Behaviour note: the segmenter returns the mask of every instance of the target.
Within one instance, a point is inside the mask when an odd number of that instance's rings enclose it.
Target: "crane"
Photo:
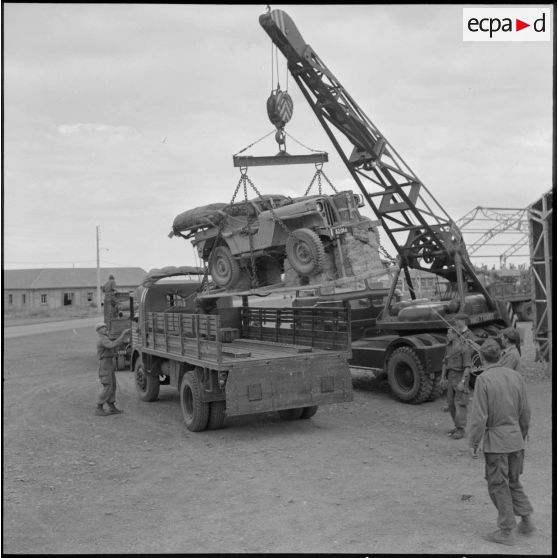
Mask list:
[[[394,286],[402,270],[412,298],[416,298],[409,269],[415,269],[433,273],[447,280],[451,286],[448,296],[457,297],[463,309],[467,293],[482,293],[488,310],[497,311],[497,305],[476,273],[469,257],[461,232],[456,224],[385,137],[367,116],[313,49],[304,40],[290,16],[282,10],[270,10],[259,18],[260,24],[286,59],[288,69],[352,176],[398,254],[399,266],[394,282]],[[349,140],[350,148],[344,148],[335,134],[335,129]]]

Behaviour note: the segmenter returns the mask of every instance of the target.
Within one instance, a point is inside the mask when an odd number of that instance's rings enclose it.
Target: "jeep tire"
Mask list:
[[[238,262],[234,259],[230,250],[227,246],[220,245],[214,248],[209,259],[209,272],[216,285],[223,288],[233,288],[238,282],[241,276],[241,271]]]
[[[299,275],[306,276],[310,276],[315,275],[323,270],[326,258],[324,246],[318,235],[310,229],[304,228],[300,228],[291,233],[288,238],[286,244],[286,252],[287,258],[291,266]]]

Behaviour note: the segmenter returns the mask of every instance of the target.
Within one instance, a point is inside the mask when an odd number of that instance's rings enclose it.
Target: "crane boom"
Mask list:
[[[474,271],[460,230],[443,208],[326,66],[309,44],[305,42],[289,15],[281,10],[272,10],[260,16],[259,21],[273,42],[286,58],[288,69],[320,122],[397,252],[413,297],[414,293],[409,268],[435,273],[456,285],[459,297],[463,302],[467,288],[482,293],[490,307],[494,308],[492,298]],[[351,143],[347,149],[342,146],[334,130],[340,132]]]

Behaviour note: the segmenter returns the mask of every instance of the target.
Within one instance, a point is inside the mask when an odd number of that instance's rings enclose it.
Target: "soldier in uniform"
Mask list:
[[[467,331],[472,337],[473,335],[467,327],[465,314],[457,314],[456,319],[456,330],[450,327],[447,334],[448,342],[443,362],[441,384],[442,388],[447,387],[447,405],[455,426],[447,433],[453,439],[462,439],[465,435],[465,430],[467,419],[467,407],[469,400],[469,377],[471,370],[471,348],[466,341],[468,336]],[[460,327],[462,332],[458,333]]]
[[[108,321],[118,315],[117,303],[115,295],[117,293],[116,284],[115,280],[114,275],[110,274],[107,282],[103,285],[105,312],[105,319]]]
[[[498,530],[485,536],[488,541],[512,546],[515,542],[514,531],[516,525],[516,515],[522,518],[516,530],[523,535],[530,535],[536,530],[531,518],[533,508],[520,483],[520,476],[523,470],[525,440],[528,434],[530,419],[530,410],[523,378],[517,371],[499,364],[500,347],[494,339],[487,339],[480,349],[485,369],[476,381],[470,419],[470,445],[473,457],[478,457],[479,447],[482,439],[485,459],[485,476],[490,497],[498,511]]]
[[[520,341],[519,332],[513,328],[507,328],[502,331],[501,337],[503,349],[500,355],[499,365],[514,369],[515,370],[519,370],[520,366],[520,353],[519,349]]]
[[[115,407],[116,381],[114,359],[115,352],[114,349],[120,345],[131,330],[127,329],[122,332],[118,338],[113,341],[109,339],[107,325],[104,323],[98,323],[95,329],[99,336],[97,343],[97,357],[99,361],[99,367],[98,371],[100,381],[103,386],[103,390],[99,396],[96,409],[95,414],[99,416],[106,416],[112,414],[118,414],[123,412]],[[103,407],[104,403],[108,403],[108,412]]]

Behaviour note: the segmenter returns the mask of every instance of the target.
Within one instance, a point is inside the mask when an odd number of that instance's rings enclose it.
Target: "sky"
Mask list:
[[[330,153],[323,171],[338,190],[358,188],[286,68],[281,52],[274,67],[271,41],[257,21],[268,5],[140,4],[4,4],[3,263],[5,269],[48,267],[96,267],[98,226],[100,266],[139,266],[146,270],[171,265],[198,265],[191,242],[168,236],[176,214],[210,203],[230,201],[241,176],[231,157],[275,129],[266,113],[266,101],[275,83],[273,68],[294,101],[294,113],[285,130],[300,143],[287,139],[287,152],[306,155],[312,149]],[[456,221],[476,207],[525,208],[552,186],[552,42],[463,42],[461,5],[334,5],[294,5],[270,5],[289,13],[302,35],[359,106],[386,137],[449,215]],[[249,168],[248,176],[261,193],[303,195],[315,172],[312,164]],[[272,135],[243,153],[252,155],[274,155],[279,150]],[[395,256],[387,237],[381,232],[383,246]]]

